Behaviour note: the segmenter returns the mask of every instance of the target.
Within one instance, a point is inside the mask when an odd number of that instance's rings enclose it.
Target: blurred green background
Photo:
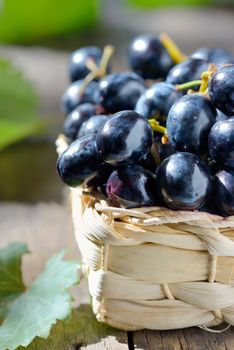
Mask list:
[[[234,19],[234,0],[117,0],[42,0],[38,1],[24,0],[0,0],[0,200],[5,201],[35,202],[40,201],[58,201],[62,199],[63,187],[56,174],[55,165],[57,156],[54,145],[56,137],[61,130],[64,116],[60,111],[60,97],[69,82],[67,76],[67,64],[69,52],[81,46],[94,45],[103,46],[111,42],[116,48],[113,65],[115,70],[127,69],[126,51],[129,41],[135,36],[141,33],[150,33],[157,35],[163,31],[167,31],[187,55],[199,47],[223,47],[234,53],[233,27]]]

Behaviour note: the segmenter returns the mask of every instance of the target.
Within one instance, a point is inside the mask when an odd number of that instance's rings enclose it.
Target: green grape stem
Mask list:
[[[195,80],[193,81],[187,82],[183,84],[177,84],[176,86],[176,90],[179,91],[186,90],[198,85],[200,85],[201,87],[202,81],[203,80]]]
[[[167,129],[159,124],[155,119],[149,119],[148,121],[153,131],[159,132],[160,133],[164,135],[167,133]]]
[[[86,65],[90,72],[84,79],[81,85],[79,92],[79,93],[81,97],[87,87],[93,80],[97,78],[101,78],[105,76],[107,72],[107,67],[110,60],[114,52],[114,47],[111,45],[106,45],[104,48],[99,67],[97,66],[95,62],[91,59],[87,61]]]
[[[162,44],[167,51],[171,58],[174,62],[176,64],[180,63],[180,62],[184,61],[188,58],[178,47],[175,43],[169,36],[167,33],[161,33],[160,38],[160,40]]]

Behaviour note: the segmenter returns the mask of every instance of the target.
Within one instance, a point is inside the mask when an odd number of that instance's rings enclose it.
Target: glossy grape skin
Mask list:
[[[222,48],[201,48],[197,50],[190,56],[193,58],[203,59],[208,61],[208,62],[216,64],[216,65],[230,63],[234,63],[234,57],[231,53],[226,50]]]
[[[89,178],[94,176],[95,172],[97,172],[104,163],[100,156],[98,154],[96,148],[96,142],[95,144],[96,135],[88,135],[73,142],[59,157],[57,163],[57,169],[61,179],[64,183],[72,187],[75,187],[82,184],[84,181],[88,181]]]
[[[132,165],[127,167],[123,167],[119,168],[112,172],[108,180],[106,188],[106,192],[109,203],[113,206],[129,208],[156,205],[158,202],[158,197],[156,187],[155,175],[139,166],[140,165]]]
[[[90,72],[86,65],[88,60],[92,60],[98,67],[99,65],[103,54],[103,50],[101,48],[94,46],[90,46],[88,47],[84,47],[77,50],[71,53],[69,61],[69,76],[71,81],[73,82],[75,81],[84,79]],[[110,67],[108,67],[108,72],[110,71]]]
[[[161,165],[157,168],[156,175],[157,186],[160,195],[168,208],[181,210],[194,210],[199,208],[206,202],[211,190],[211,176],[208,167],[194,154],[183,152],[178,152],[165,159]]]
[[[91,134],[96,134],[98,131],[104,124],[107,121],[108,117],[107,115],[93,115],[87,120],[82,125],[77,134],[77,138],[83,137],[83,136]]]
[[[108,75],[100,81],[99,88],[99,103],[104,109],[108,113],[114,113],[123,110],[133,110],[137,101],[141,95],[145,90],[145,84],[143,79],[138,75],[134,73],[130,72],[121,72]]]
[[[216,122],[212,128],[210,132],[208,140],[209,150],[210,154],[215,161],[220,164],[225,168],[229,169],[234,170],[234,117],[227,120]]]
[[[234,215],[234,172],[224,170],[217,173],[214,178],[213,199],[214,200],[216,205],[219,209],[221,215]]]
[[[213,76],[210,80],[208,88],[211,101],[215,106],[218,109],[228,116],[234,115],[234,64],[230,65],[224,66],[218,69],[218,70]]]
[[[152,143],[152,130],[146,119],[134,111],[121,111],[109,118],[102,128],[98,131],[96,140],[97,150],[104,161],[114,166],[128,163],[137,162],[139,159],[144,157],[150,150]]]
[[[170,111],[167,120],[167,132],[171,146],[175,148],[178,151],[184,151],[199,154],[207,151],[208,135],[211,128],[215,122],[217,114],[216,110],[209,100],[200,94],[193,94],[191,95],[187,95],[175,102]]]
[[[210,64],[206,61],[201,59],[196,59],[190,58],[173,67],[169,72],[166,78],[166,82],[173,84],[182,84],[191,81],[200,79],[203,72],[208,70],[208,65]],[[199,89],[199,85],[193,87],[193,90],[197,91]]]
[[[85,122],[91,117],[96,114],[96,106],[90,103],[84,103],[75,108],[73,111],[68,114],[64,123],[63,127],[64,133],[69,139],[73,141],[77,138],[77,134],[79,131],[84,122]]]
[[[222,112],[217,109],[217,116],[216,121],[221,121],[229,119],[229,116],[228,116]]]
[[[64,93],[62,97],[61,107],[63,112],[66,114],[70,113],[73,110],[79,105],[85,103],[95,103],[97,102],[98,92],[98,82],[94,81],[90,82],[83,93],[79,92],[82,85],[82,79],[71,84]]]
[[[128,59],[131,69],[141,76],[145,79],[154,79],[165,78],[170,69],[174,66],[174,63],[167,51],[162,44],[158,38],[151,35],[142,35],[134,39],[131,44],[128,51]]]
[[[166,122],[165,121],[170,109],[176,100],[177,100],[184,95],[181,92],[177,91],[175,86],[169,83],[161,82],[153,84],[149,89],[148,88],[145,92],[138,100],[135,107],[135,111],[147,118],[147,119],[154,118],[162,122]]]

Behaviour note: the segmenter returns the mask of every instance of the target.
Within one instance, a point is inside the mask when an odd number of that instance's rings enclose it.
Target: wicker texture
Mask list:
[[[89,288],[93,303],[93,309],[97,319],[118,328],[126,330],[149,329],[172,329],[196,326],[208,327],[218,325],[224,321],[230,325],[234,325],[234,278],[233,274],[234,260],[234,217],[224,218],[200,212],[171,211],[165,208],[147,207],[130,210],[109,207],[105,201],[99,201],[89,195],[85,195],[78,189],[72,189],[72,211],[76,238],[83,257],[89,282]]]

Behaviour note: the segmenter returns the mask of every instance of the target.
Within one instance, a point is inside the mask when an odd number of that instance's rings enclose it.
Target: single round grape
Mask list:
[[[93,115],[85,122],[82,125],[78,132],[77,137],[78,138],[82,137],[86,135],[92,134],[96,134],[98,131],[104,124],[107,121],[108,117],[107,115]]]
[[[167,120],[167,132],[171,146],[180,151],[184,151],[199,154],[207,151],[208,135],[211,128],[215,122],[217,114],[216,110],[210,101],[205,97],[200,94],[193,94],[184,96],[174,103],[170,111]]]
[[[230,64],[222,67],[218,69],[218,70],[213,76],[210,80],[208,88],[211,101],[215,106],[218,109],[228,116],[234,116],[234,64]]]
[[[82,126],[84,122],[85,122],[92,116],[96,114],[96,106],[90,103],[84,103],[75,108],[73,111],[68,114],[65,121],[63,126],[64,132],[64,133],[69,139],[73,141],[77,138],[77,134]]]
[[[197,80],[201,79],[201,75],[203,72],[208,70],[209,63],[207,61],[200,59],[190,58],[173,67],[169,72],[166,78],[166,82],[173,84],[182,84],[190,81]],[[193,90],[197,91],[199,88],[199,84],[197,87],[193,87]]]
[[[208,140],[210,154],[215,161],[220,164],[225,168],[234,170],[234,117],[223,121],[219,121],[215,123],[210,132]]]
[[[131,44],[128,51],[128,59],[131,69],[141,76],[145,79],[152,79],[165,78],[170,69],[174,66],[174,63],[167,51],[162,44],[158,38],[151,35],[142,35],[134,39]]]
[[[142,168],[141,166],[132,164],[134,165],[119,168],[113,171],[108,180],[106,188],[106,192],[109,203],[114,206],[119,207],[131,208],[133,207],[152,206],[158,204],[158,198],[156,186],[155,175],[149,171]]]
[[[148,89],[145,92],[138,100],[135,107],[135,111],[149,119],[154,118],[158,120],[162,123],[166,121],[169,111],[172,106],[179,98],[183,96],[182,92],[177,91],[175,86],[169,83],[160,82],[154,84]]]
[[[136,162],[147,154],[150,150],[152,143],[152,130],[146,119],[134,111],[121,111],[109,118],[102,128],[98,131],[96,140],[97,150],[100,155],[104,160],[106,162],[114,166],[131,162]]]
[[[141,77],[134,73],[130,72],[121,72],[108,75],[101,80],[99,86],[99,103],[104,109],[108,113],[114,113],[123,110],[133,110],[137,101],[141,95],[145,90],[145,85],[144,81]]]
[[[75,81],[84,79],[90,72],[89,68],[87,68],[87,63],[90,59],[97,66],[99,66],[103,54],[103,50],[101,48],[94,46],[90,46],[88,47],[84,47],[77,50],[71,53],[69,61],[69,73],[70,79],[73,83]],[[108,72],[110,71],[110,67],[108,65]]]
[[[85,181],[94,176],[95,172],[97,172],[103,164],[103,161],[97,152],[95,143],[96,135],[88,135],[73,142],[69,146],[59,157],[57,163],[57,169],[60,177],[63,182],[72,187],[75,187],[82,184]]]
[[[185,152],[178,152],[165,159],[161,165],[157,168],[156,175],[157,186],[160,195],[168,208],[182,210],[192,210],[197,209],[205,203],[211,191],[211,176],[208,168],[205,163],[200,160],[196,155]]]
[[[79,105],[85,103],[95,103],[97,102],[98,94],[98,82],[94,81],[90,82],[83,92],[83,89],[81,89],[83,85],[83,81],[79,80],[71,84],[64,93],[62,97],[62,101],[61,105],[62,111],[66,114],[70,113],[73,110]]]
[[[234,172],[224,170],[219,172],[215,175],[214,181],[213,196],[214,197],[212,197],[215,202],[216,206],[220,209],[222,215],[234,215]]]
[[[230,63],[234,63],[234,56],[228,51],[222,48],[200,48],[194,52],[191,56],[192,58],[201,59],[208,61],[208,62],[216,64],[216,65]]]

